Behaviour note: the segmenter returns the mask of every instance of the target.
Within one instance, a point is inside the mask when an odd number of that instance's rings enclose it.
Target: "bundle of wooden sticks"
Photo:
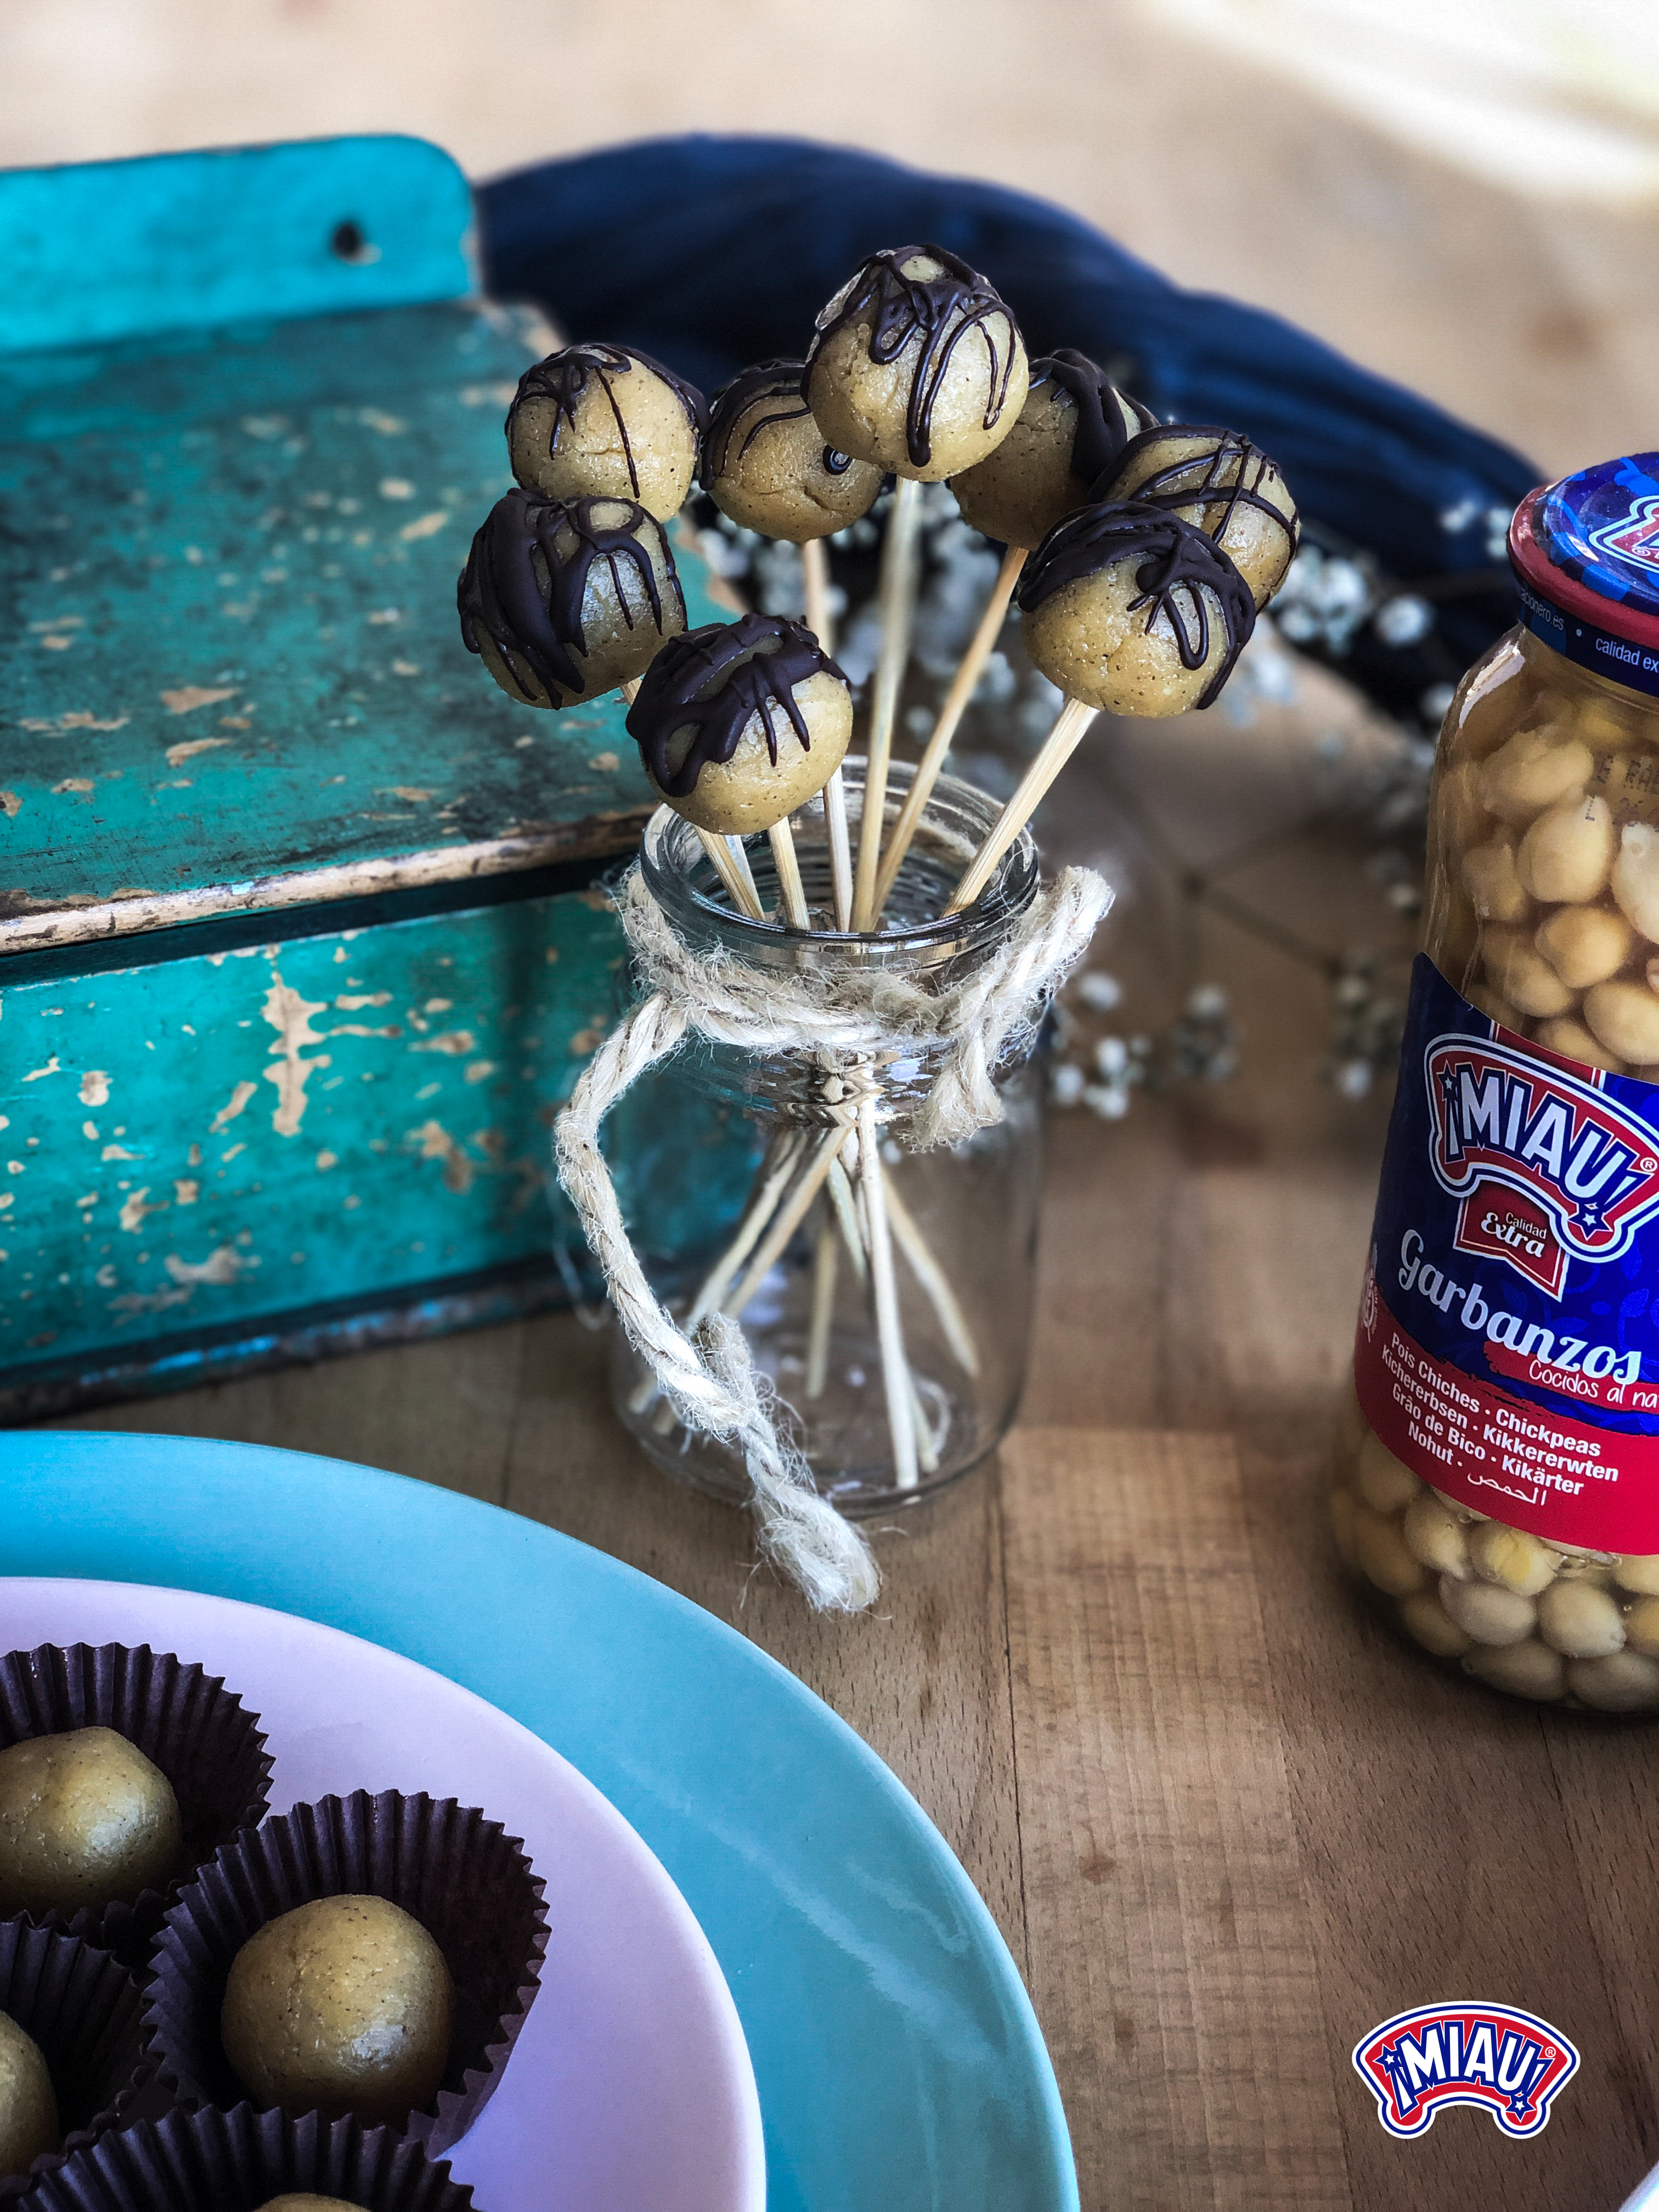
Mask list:
[[[758,363],[705,403],[690,386],[637,350],[599,343],[568,347],[526,373],[507,421],[516,481],[477,532],[459,589],[462,635],[505,690],[524,704],[553,709],[621,689],[647,775],[665,804],[692,825],[732,908],[760,927],[819,938],[878,936],[967,704],[1014,601],[1030,659],[1065,696],[1053,729],[939,908],[946,915],[974,908],[1097,713],[1162,717],[1212,703],[1297,550],[1297,512],[1274,464],[1237,432],[1158,422],[1079,353],[1029,360],[1012,313],[983,277],[944,248],[915,245],[871,256],[823,309],[805,360]],[[716,1311],[738,1316],[816,1211],[805,1395],[823,1394],[842,1250],[872,1303],[882,1358],[895,1490],[914,1489],[939,1452],[905,1356],[894,1254],[903,1255],[956,1360],[972,1376],[979,1357],[956,1294],[882,1163],[882,1131],[894,1115],[879,1065],[857,1059],[817,1069],[819,1127],[781,1128],[766,1153],[741,1227],[691,1302],[688,1333]],[[888,805],[894,727],[916,598],[920,485],[948,479],[968,522],[1006,546],[996,586],[900,805]],[[695,479],[732,521],[803,548],[805,621],[753,614],[690,631],[666,533]],[[852,690],[833,656],[824,540],[868,512],[890,473],[895,480],[880,568],[881,642],[872,690],[855,859],[842,767],[854,727]],[[827,862],[823,907],[809,903],[791,817],[821,806]],[[744,839],[768,838],[779,911],[764,909]]]

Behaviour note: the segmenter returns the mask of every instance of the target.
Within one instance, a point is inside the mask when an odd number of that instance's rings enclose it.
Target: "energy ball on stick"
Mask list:
[[[882,486],[881,466],[854,459],[830,444],[803,395],[804,362],[770,359],[746,369],[714,395],[702,447],[699,481],[722,513],[740,526],[772,538],[805,544],[846,527],[868,512]]]
[[[551,710],[596,698],[642,674],[664,641],[685,630],[685,603],[662,524],[635,501],[610,498],[556,499],[520,489],[499,500],[476,537],[458,589],[463,640],[508,696],[526,706]]]
[[[1035,548],[1066,514],[1104,494],[1101,481],[1121,465],[1129,442],[1156,426],[1148,409],[1113,385],[1101,367],[1073,348],[1031,361],[1028,396],[1006,437],[987,458],[951,480],[963,519],[985,535],[1011,546]]]
[[[1260,610],[1280,586],[1293,559],[1299,538],[1299,520],[1294,501],[1276,465],[1248,439],[1229,429],[1188,425],[1165,425],[1149,428],[1128,443],[1108,481],[1102,480],[1096,496],[1115,500],[1132,500],[1160,507],[1202,530],[1224,549],[1244,578]]]
[[[1226,553],[1204,532],[1159,507],[1137,502],[1108,502],[1083,508],[1060,524],[1038,547],[1018,595],[1027,650],[1038,670],[1067,696],[1052,732],[951,896],[946,913],[959,911],[982,893],[997,866],[1100,710],[1140,717],[1165,717],[1212,703],[1254,629],[1255,598]]]
[[[831,651],[827,566],[821,539],[860,518],[873,502],[883,482],[880,467],[854,459],[828,444],[803,394],[804,362],[773,359],[746,369],[718,392],[712,402],[701,463],[701,483],[722,512],[741,526],[802,545],[807,623],[827,652]],[[852,926],[852,876],[844,794],[839,769],[823,788],[836,927],[844,931]]]
[[[1117,465],[1129,441],[1155,422],[1150,410],[1114,386],[1099,365],[1073,348],[1031,362],[1027,399],[1005,440],[984,459],[951,481],[964,520],[1007,549],[981,622],[952,681],[890,836],[884,847],[875,900],[876,919],[879,920],[965,711],[996,641],[1028,553],[1067,514],[1090,501],[1097,483]]]
[[[806,371],[804,396],[830,440],[855,459],[896,472],[898,483],[884,548],[880,593],[882,637],[872,703],[853,919],[857,930],[872,929],[894,718],[906,659],[916,585],[918,485],[958,474],[984,459],[1009,432],[1024,404],[1030,378],[1024,345],[1012,313],[988,282],[961,258],[937,246],[920,244],[869,258],[820,314]]]
[[[510,464],[519,484],[560,500],[605,495],[630,498],[663,522],[672,519],[686,499],[695,474],[705,408],[701,393],[663,365],[636,349],[598,343],[568,346],[531,368],[521,379],[505,423]]]
[[[820,314],[807,366],[804,395],[829,440],[852,456],[914,481],[941,481],[982,460],[1009,431],[1024,404],[1030,378],[1024,348],[1012,312],[988,281],[959,258],[936,246],[917,245],[878,253],[868,258]]]
[[[527,706],[553,710],[619,690],[631,698],[632,688],[665,640],[685,629],[685,604],[668,542],[660,522],[634,501],[609,498],[558,501],[520,489],[500,500],[475,538],[457,592],[463,639],[510,698]],[[705,840],[710,858],[737,905],[757,918],[762,911],[745,863],[723,844]]]
[[[769,834],[787,921],[799,930],[811,927],[787,823],[788,815],[819,792],[844,756],[852,731],[852,703],[847,678],[803,624],[752,612],[729,624],[708,624],[670,642],[653,659],[627,717],[627,727],[640,746],[647,776],[666,802],[702,832],[734,837],[764,830]]]

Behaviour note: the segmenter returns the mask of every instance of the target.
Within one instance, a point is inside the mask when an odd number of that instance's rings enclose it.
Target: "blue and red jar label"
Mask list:
[[[1356,1345],[1356,1382],[1363,1413],[1384,1443],[1426,1481],[1454,1499],[1549,1540],[1611,1552],[1659,1553],[1659,1086],[1552,1054],[1482,1015],[1419,956],[1414,967],[1398,1091],[1386,1149]]]

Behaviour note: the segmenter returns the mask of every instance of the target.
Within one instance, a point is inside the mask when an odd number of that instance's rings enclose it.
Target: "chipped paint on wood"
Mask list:
[[[210,1134],[217,1134],[241,1114],[255,1094],[257,1087],[252,1081],[242,1080],[236,1083],[226,1104],[216,1113],[209,1125]]]
[[[222,258],[218,228],[169,228],[167,281],[126,259],[110,287],[11,287],[0,303],[0,569],[9,619],[0,648],[6,787],[0,797],[0,1113],[15,1187],[0,1188],[0,1401],[40,1407],[94,1377],[185,1372],[189,1339],[287,1343],[292,1318],[325,1304],[456,1315],[484,1310],[489,1294],[441,1287],[508,1274],[537,1280],[574,1224],[550,1182],[551,1115],[616,1013],[624,948],[604,896],[586,891],[421,916],[388,908],[367,928],[283,939],[285,909],[422,892],[629,849],[653,804],[617,701],[538,716],[500,695],[458,640],[453,577],[469,532],[507,483],[499,416],[523,366],[551,343],[524,313],[481,306],[406,272],[455,268],[455,236],[420,235],[465,198],[434,151],[387,142],[384,223],[409,257],[399,291],[353,286],[335,264],[258,273],[258,320],[194,313],[191,273]],[[648,1256],[704,1246],[740,1202],[753,1142],[746,1127],[685,1100],[664,1109],[653,1084],[615,1116],[618,1175]],[[0,178],[0,234],[24,203],[144,185],[190,192],[246,159],[272,183],[261,212],[284,240],[313,234],[292,216],[356,165],[374,198],[373,152],[358,143]],[[691,621],[713,612],[702,564],[680,541]],[[110,967],[106,945],[147,933],[131,966]],[[165,296],[185,306],[145,325],[133,301]],[[203,921],[222,950],[194,951]],[[395,389],[396,413],[362,401]]]
[[[425,1285],[543,1265],[556,1241],[578,1236],[550,1171],[550,1119],[623,1003],[625,949],[609,904],[579,892],[194,955],[79,977],[0,990],[0,1113],[7,1154],[29,1171],[0,1180],[0,1384],[131,1362],[145,1342],[176,1346],[190,1331],[285,1327],[283,1317],[346,1299],[369,1307]],[[740,1207],[753,1153],[749,1126],[690,1096],[672,1074],[638,1086],[614,1115],[618,1188],[653,1260],[707,1246]],[[473,1052],[415,1053],[419,1036],[334,1018],[338,1000],[414,1012],[472,1041]],[[22,1080],[55,1056],[54,1080]]]
[[[327,1039],[311,1027],[311,1016],[327,1011],[328,1000],[309,1002],[283,982],[279,971],[275,975],[263,1004],[264,1019],[278,1031],[279,1054],[264,1070],[264,1079],[277,1087],[279,1103],[272,1115],[272,1128],[282,1137],[295,1136],[307,1109],[306,1085],[313,1073],[332,1066],[332,1055],[325,1052],[305,1058],[304,1047],[324,1044]]]
[[[461,644],[454,611],[454,575],[470,533],[508,482],[498,416],[460,399],[483,374],[511,383],[530,355],[519,323],[461,301],[48,356],[0,361],[0,574],[14,624],[0,640],[0,717],[7,738],[0,830],[0,955],[620,853],[634,844],[653,802],[617,700],[539,714],[504,697]],[[389,359],[398,363],[398,478],[416,487],[418,513],[380,495],[388,440],[349,398],[352,387],[384,385]],[[678,554],[693,623],[713,613],[702,562],[686,546]]]

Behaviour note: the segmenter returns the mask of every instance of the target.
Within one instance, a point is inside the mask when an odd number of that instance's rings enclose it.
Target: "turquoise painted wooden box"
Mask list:
[[[474,295],[465,179],[437,149],[404,138],[360,138],[0,174],[0,510],[8,629],[0,641],[0,1418],[503,1315],[566,1296],[583,1278],[548,1161],[550,1120],[619,1004],[622,939],[595,880],[635,842],[649,800],[617,705],[537,715],[508,702],[459,643],[453,590],[471,531],[507,482],[500,420],[538,333]],[[701,1244],[735,1200],[748,1150],[738,1132],[703,1126],[700,1173],[659,1179],[648,1101],[620,1134],[647,1243],[662,1261]],[[696,621],[702,576],[689,553],[683,571]]]

